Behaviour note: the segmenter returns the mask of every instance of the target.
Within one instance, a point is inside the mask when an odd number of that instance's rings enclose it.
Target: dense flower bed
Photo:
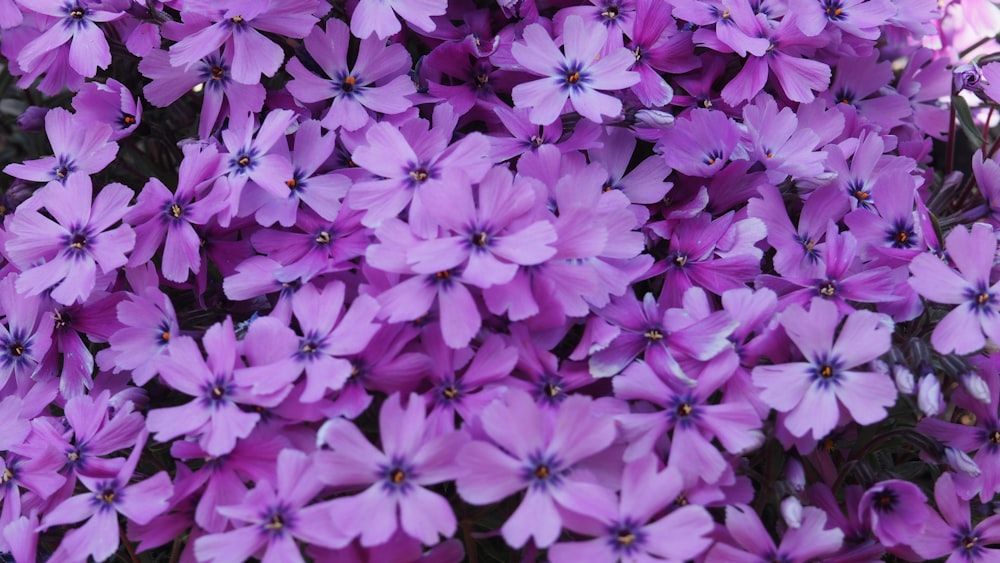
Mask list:
[[[680,561],[733,562],[1000,561],[1000,270],[996,270],[1000,200],[998,115],[1000,7],[986,0],[146,0],[0,0],[0,162],[4,163],[0,263],[0,559],[18,561],[393,561]]]

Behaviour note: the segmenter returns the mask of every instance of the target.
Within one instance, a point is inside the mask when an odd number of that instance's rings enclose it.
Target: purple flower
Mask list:
[[[302,372],[306,372],[306,384],[299,399],[302,403],[319,401],[327,390],[340,390],[352,373],[353,365],[343,357],[360,353],[379,329],[379,324],[373,322],[379,307],[375,299],[368,295],[359,295],[344,312],[345,285],[338,281],[334,281],[321,290],[310,284],[305,285],[292,297],[292,308],[302,334],[297,336],[283,321],[271,318],[258,319],[251,324],[244,339],[250,367],[237,370],[236,377],[240,383],[252,387],[253,392],[264,395],[278,392],[295,381]]]
[[[142,118],[142,106],[138,99],[133,97],[130,91],[122,84],[116,80],[109,78],[105,84],[91,82],[86,84],[73,99],[73,106],[76,111],[77,118],[94,123],[104,123],[112,127],[114,131],[110,138],[111,141],[116,141],[128,136],[139,126]]]
[[[859,503],[859,509],[863,522],[868,525],[877,539],[886,547],[907,546],[916,537],[920,535],[928,522],[931,512],[927,504],[927,498],[916,484],[901,480],[886,480],[878,483],[866,490]]]
[[[56,2],[45,0],[18,0],[19,4],[32,11],[48,16],[49,29],[22,48],[17,58],[20,68],[30,71],[51,52],[60,49],[68,43],[68,61],[73,70],[85,77],[94,77],[98,68],[105,69],[111,62],[111,54],[107,39],[97,23],[112,21],[124,15],[121,11],[110,11],[107,3],[88,0],[75,0]]]
[[[350,131],[360,129],[370,120],[369,111],[385,114],[399,114],[410,108],[412,104],[407,97],[417,92],[407,73],[412,63],[409,55],[401,44],[386,45],[384,40],[370,37],[361,41],[355,63],[348,67],[347,58],[350,36],[347,25],[336,19],[327,20],[325,31],[317,27],[305,38],[304,44],[314,63],[322,73],[318,76],[316,71],[308,69],[297,57],[288,62],[287,70],[294,77],[287,85],[288,91],[300,102],[309,103],[333,100],[321,122],[324,128],[333,130],[342,127]]]
[[[987,336],[995,342],[1000,342],[1000,282],[990,285],[990,272],[994,262],[997,243],[993,228],[986,224],[975,223],[969,232],[961,225],[951,231],[945,240],[948,254],[958,268],[958,273],[939,258],[927,253],[916,256],[910,264],[911,277],[909,283],[921,296],[938,303],[956,305],[935,327],[931,337],[931,342],[935,349],[942,353],[968,354],[983,348]]]
[[[176,282],[187,281],[190,272],[199,274],[201,263],[200,252],[201,240],[193,225],[205,225],[225,204],[223,198],[225,194],[218,190],[206,194],[211,182],[223,173],[223,163],[216,148],[211,145],[190,144],[183,147],[184,158],[179,165],[177,189],[170,191],[159,179],[151,178],[138,195],[137,202],[124,216],[125,221],[133,225],[137,236],[137,244],[130,257],[130,265],[135,266],[147,263],[162,246],[162,272],[165,279]]]
[[[33,204],[19,207],[10,224],[11,237],[6,241],[6,249],[12,261],[24,270],[15,284],[19,292],[29,295],[37,295],[49,289],[54,300],[65,305],[86,300],[96,286],[98,273],[108,274],[127,263],[126,255],[134,246],[135,236],[130,226],[124,224],[111,228],[122,218],[133,195],[133,191],[121,184],[108,184],[101,189],[96,198],[92,198],[93,187],[88,175],[72,175],[65,184],[51,183],[33,196]],[[43,206],[55,221],[47,218],[38,211]]]
[[[149,430],[156,433],[155,439],[161,442],[186,434],[198,437],[198,443],[211,455],[216,456],[231,452],[238,439],[247,437],[260,419],[259,413],[242,411],[237,403],[257,404],[260,400],[251,394],[249,389],[238,384],[233,375],[237,362],[236,340],[231,319],[227,318],[222,324],[213,325],[205,334],[204,344],[208,354],[207,362],[193,339],[183,336],[176,338],[171,345],[170,355],[160,362],[159,376],[167,385],[193,398],[191,402],[179,406],[156,409],[148,412],[146,422]]]
[[[779,412],[788,413],[784,424],[794,436],[801,437],[810,432],[815,440],[823,438],[837,426],[842,416],[842,408],[858,423],[871,424],[886,417],[887,411],[896,401],[897,391],[893,381],[885,374],[851,369],[872,361],[889,350],[893,323],[886,317],[869,311],[856,311],[848,315],[838,335],[834,335],[842,317],[834,303],[814,297],[808,312],[795,303],[783,311],[779,319],[786,332],[804,356],[805,361],[753,368],[753,383],[762,389],[760,397]]]
[[[881,33],[880,27],[886,24],[889,18],[896,15],[896,8],[890,0],[791,0],[788,7],[796,12],[799,29],[809,36],[817,35],[830,26],[852,35],[871,40],[877,39]]]
[[[216,2],[197,4],[189,10],[192,14],[202,12],[199,16],[206,16],[214,23],[192,32],[170,48],[170,61],[172,65],[190,67],[223,46],[233,53],[232,66],[232,76],[235,81],[245,84],[256,84],[262,75],[273,76],[285,59],[281,47],[264,36],[261,31],[288,37],[304,38],[318,21],[314,14],[318,0],[224,0]],[[205,17],[194,17],[194,21],[205,22]]]
[[[136,288],[137,294],[130,294],[117,305],[117,318],[125,326],[111,335],[109,342],[111,347],[107,352],[103,351],[98,355],[99,363],[107,369],[113,368],[116,372],[124,369],[132,372],[132,380],[138,385],[144,385],[156,375],[159,367],[159,360],[169,353],[171,343],[180,333],[175,311],[170,299],[155,286],[149,286]]]
[[[642,353],[647,363],[653,364],[683,381],[693,382],[678,362],[678,357],[693,358],[702,361],[706,361],[717,355],[730,345],[728,338],[737,325],[727,313],[719,312],[700,320],[693,318],[681,308],[667,308],[657,303],[653,295],[648,292],[640,303],[630,292],[621,298],[612,299],[611,304],[598,311],[599,315],[608,321],[615,331],[615,335],[606,348],[596,351],[589,359],[590,373],[596,377],[607,377],[617,374]]]
[[[664,134],[657,146],[668,166],[686,175],[705,177],[711,177],[724,167],[739,144],[740,134],[737,126],[724,112],[698,108],[690,112],[686,118],[678,119],[673,127]]]
[[[194,552],[199,561],[222,562],[246,560],[264,548],[263,561],[304,562],[296,539],[310,544],[334,548],[344,546],[349,540],[338,528],[340,522],[329,518],[327,506],[323,503],[307,506],[323,487],[318,479],[314,459],[297,450],[283,449],[277,458],[276,483],[265,480],[246,493],[240,504],[216,506],[216,510],[231,520],[236,526],[234,530],[202,536],[194,541]]]
[[[444,15],[447,9],[447,0],[360,0],[351,17],[351,32],[356,36],[362,39],[367,39],[374,33],[381,41],[401,31],[401,25],[396,18],[396,14],[421,31],[430,32],[436,30],[436,24],[430,17]]]
[[[110,126],[92,122],[83,127],[79,118],[63,108],[54,108],[45,115],[46,134],[54,152],[54,156],[18,163],[8,164],[3,171],[17,178],[39,182],[47,182],[54,181],[65,184],[68,179],[76,175],[89,175],[101,171],[115,158],[119,146],[110,139],[113,133]]]
[[[143,481],[129,485],[146,441],[146,433],[142,432],[121,470],[111,478],[90,478],[81,476],[80,480],[89,492],[68,498],[46,514],[38,529],[43,530],[56,526],[87,520],[81,527],[68,531],[53,557],[58,560],[76,560],[82,555],[90,555],[100,562],[108,559],[117,551],[119,544],[118,513],[123,515],[129,520],[143,525],[167,509],[168,500],[173,493],[172,483],[166,472],[162,471]]]
[[[697,375],[697,384],[687,389],[667,380],[644,362],[635,362],[613,381],[615,396],[627,400],[644,400],[665,410],[624,414],[616,418],[629,444],[623,457],[629,461],[654,450],[657,442],[670,431],[670,461],[689,482],[699,479],[708,483],[717,483],[727,467],[727,463],[711,440],[717,439],[728,452],[736,454],[753,449],[763,441],[760,417],[749,402],[739,401],[711,404],[708,399],[727,381],[734,371],[736,357],[731,355],[721,361],[709,364]]]
[[[320,429],[316,442],[333,448],[316,453],[316,466],[326,484],[342,487],[368,486],[364,491],[356,495],[335,499],[330,504],[330,513],[334,521],[342,524],[348,537],[359,537],[362,546],[373,546],[387,541],[399,529],[429,546],[438,543],[439,535],[450,536],[455,532],[457,521],[446,499],[425,487],[452,479],[457,471],[453,458],[468,438],[464,432],[453,431],[437,435],[426,423],[426,406],[421,396],[411,394],[404,408],[399,394],[393,394],[383,403],[379,416],[379,426],[382,449],[376,449],[351,422],[339,418],[330,420]],[[366,518],[356,518],[363,513]]]
[[[410,121],[408,126],[398,127],[387,122],[376,123],[366,133],[366,143],[355,150],[352,156],[354,163],[375,175],[377,179],[356,182],[351,187],[346,200],[347,205],[354,209],[366,211],[362,223],[367,226],[376,227],[384,220],[395,217],[408,206],[408,220],[418,235],[429,237],[437,231],[433,211],[449,209],[453,198],[469,184],[481,181],[491,166],[489,156],[489,143],[482,134],[472,133],[453,143],[449,143],[455,125],[450,106],[441,103],[434,110],[434,127],[428,131],[423,121]]]
[[[717,542],[705,558],[706,563],[756,563],[760,561],[808,561],[832,555],[840,549],[843,543],[844,535],[840,528],[826,529],[827,514],[817,507],[803,507],[803,515],[799,526],[787,530],[782,538],[780,545],[776,545],[757,514],[748,505],[732,505],[726,507],[726,530],[728,534],[727,542]]]
[[[535,194],[524,182],[515,182],[514,174],[503,168],[496,167],[490,169],[475,190],[456,190],[448,208],[431,210],[438,223],[447,229],[446,236],[418,242],[406,252],[406,259],[415,273],[428,274],[461,267],[462,278],[471,284],[483,288],[508,283],[514,276],[519,266],[534,266],[551,258],[557,251],[552,245],[558,237],[551,223],[544,219],[533,221]]]
[[[951,473],[944,473],[938,479],[935,486],[935,501],[943,519],[931,512],[929,520],[922,533],[914,536],[912,548],[919,554],[928,559],[935,559],[949,555],[947,563],[969,562],[974,563],[985,563],[1000,558],[1000,550],[988,547],[1000,543],[1000,515],[992,515],[972,526],[969,502],[958,495]]]
[[[242,84],[231,79],[232,51],[227,51],[222,55],[215,52],[209,54],[188,69],[171,66],[169,52],[157,49],[150,52],[139,63],[139,72],[153,80],[142,89],[146,99],[152,104],[159,107],[167,107],[200,85],[203,90],[203,102],[200,114],[198,133],[200,138],[207,139],[215,128],[226,116],[240,116],[261,111],[265,96],[265,89],[262,83]]]
[[[516,107],[531,107],[531,122],[541,125],[552,123],[559,117],[567,100],[571,102],[573,109],[589,120],[599,123],[603,121],[602,116],[617,117],[623,108],[620,100],[598,90],[615,90],[628,87],[639,81],[639,75],[627,70],[635,61],[633,54],[623,47],[597,59],[598,55],[608,36],[608,29],[597,22],[586,22],[578,16],[571,16],[566,19],[563,29],[564,52],[560,51],[544,27],[534,23],[524,29],[524,42],[513,44],[512,53],[517,62],[531,72],[546,78],[519,84],[513,88],[512,95]]]
[[[556,412],[541,409],[527,393],[513,389],[482,411],[480,418],[484,433],[492,442],[474,441],[465,446],[457,457],[464,471],[456,480],[459,495],[471,504],[492,504],[520,490],[526,490],[523,500],[501,529],[505,541],[512,547],[521,548],[532,536],[537,547],[548,547],[558,539],[563,523],[559,508],[587,514],[601,496],[610,499],[612,493],[600,485],[581,479],[581,471],[573,471],[576,464],[606,449],[616,436],[613,420],[596,415],[591,398],[580,395],[570,396],[560,403]]]
[[[48,314],[40,314],[41,298],[32,296],[27,297],[18,295],[15,289],[16,274],[10,274],[0,281],[0,306],[6,315],[5,323],[0,325],[0,390],[5,387],[11,375],[15,376],[20,385],[27,382],[29,377],[35,374],[40,364],[50,347],[54,324],[52,316]]]
[[[578,531],[596,537],[588,542],[558,542],[548,550],[552,563],[590,561],[621,561],[664,560],[677,561],[694,559],[708,548],[713,541],[707,536],[714,528],[714,522],[704,507],[692,505],[684,506],[660,518],[655,518],[674,502],[682,491],[683,483],[681,475],[671,465],[659,472],[656,456],[646,455],[626,465],[623,472],[620,499],[605,496],[597,497],[592,511],[587,514],[587,525]]]

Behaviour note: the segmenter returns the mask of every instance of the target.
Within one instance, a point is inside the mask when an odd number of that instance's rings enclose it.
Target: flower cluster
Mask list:
[[[1000,162],[994,113],[1000,106],[998,35],[1000,8],[989,0],[353,0],[0,0],[0,120],[4,127],[0,262],[0,559],[174,561],[447,561],[475,560],[782,562],[903,560],[996,561],[1000,556]]]

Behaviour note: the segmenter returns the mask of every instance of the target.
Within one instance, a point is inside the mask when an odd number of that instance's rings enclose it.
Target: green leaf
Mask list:
[[[951,100],[960,124],[972,143],[978,148],[984,144],[984,139],[981,132],[975,123],[968,105],[965,99],[958,95],[953,95]]]

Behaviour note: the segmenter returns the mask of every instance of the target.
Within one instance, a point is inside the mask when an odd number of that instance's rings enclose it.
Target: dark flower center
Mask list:
[[[829,20],[838,21],[846,18],[842,5],[841,0],[825,0],[823,3],[824,11]]]
[[[270,520],[263,526],[267,529],[276,531],[282,529],[285,524],[283,519],[280,515],[276,514],[270,518]]]
[[[970,537],[966,536],[961,539],[961,543],[964,548],[968,550],[972,550],[976,547],[979,540],[977,536]]]
[[[80,233],[76,233],[71,239],[69,247],[76,249],[81,249],[87,245],[87,237]]]
[[[110,504],[114,502],[116,497],[116,494],[114,490],[109,488],[102,491],[97,497],[97,499],[105,503]]]
[[[317,244],[322,245],[326,245],[330,243],[332,239],[330,234],[326,231],[321,231],[314,239]]]
[[[472,243],[479,247],[483,247],[486,246],[488,239],[487,233],[483,232],[478,232],[472,235]]]
[[[175,203],[169,207],[169,213],[172,217],[176,218],[180,218],[183,213],[183,208],[179,205]]]
[[[561,387],[551,382],[547,383],[543,386],[543,391],[548,397],[553,398],[557,397],[562,391]]]
[[[428,172],[424,168],[419,168],[414,170],[409,173],[410,177],[416,182],[422,182],[426,181],[429,176]]]
[[[575,84],[579,82],[581,77],[579,72],[575,71],[567,74],[566,79],[567,83],[571,84]]]
[[[62,179],[67,177],[69,171],[67,167],[63,165],[63,166],[58,166],[55,172],[58,177]]]
[[[406,473],[402,470],[397,468],[390,472],[389,477],[392,482],[397,485],[402,483],[406,478]]]
[[[22,356],[25,350],[25,346],[18,342],[8,345],[8,350],[11,355],[18,357]]]
[[[676,412],[679,417],[686,417],[691,415],[693,411],[693,407],[688,403],[683,403],[677,406]]]
[[[658,341],[663,339],[664,337],[663,333],[659,330],[654,328],[655,329],[650,329],[645,332],[644,335],[645,338],[651,341]]]
[[[607,7],[602,13],[601,11],[601,16],[606,18],[610,20],[614,20],[616,18],[620,15],[620,9],[616,6],[612,5]]]
[[[681,254],[677,254],[673,259],[674,264],[678,267],[684,267],[688,259],[687,255]]]
[[[341,87],[342,91],[350,93],[354,91],[356,83],[356,79],[352,76],[348,76],[344,78]]]
[[[243,24],[245,20],[242,16],[235,16],[230,19],[230,21],[234,24],[238,25]]]
[[[884,490],[874,494],[874,509],[879,512],[890,512],[894,510],[899,496],[894,492],[890,490]]]
[[[996,444],[1000,444],[1000,430],[994,430],[994,431],[990,433],[988,438],[991,443]]]
[[[85,10],[79,7],[74,7],[69,13],[71,17],[78,20],[83,18],[85,14]]]
[[[453,384],[452,386],[445,387],[442,391],[442,395],[447,399],[451,400],[456,398],[458,394],[458,391]]]
[[[685,493],[681,492],[675,499],[673,502],[674,505],[679,507],[681,506],[685,506],[689,504],[689,500],[687,498]]]
[[[210,68],[210,73],[212,80],[220,80],[224,77],[224,73],[225,73],[224,69],[218,66],[214,66]]]
[[[13,472],[9,468],[5,468],[2,474],[0,474],[0,485],[6,484],[14,478]]]
[[[251,162],[251,159],[246,155],[242,155],[237,161],[237,163],[241,168],[249,166]]]
[[[541,464],[536,467],[533,473],[536,478],[541,479],[548,479],[551,475],[549,467],[547,465]]]
[[[836,292],[836,287],[832,281],[827,281],[819,285],[818,293],[824,297],[833,297]]]
[[[136,119],[134,115],[128,114],[124,114],[122,118],[123,123],[126,125],[132,125],[136,123]]]
[[[617,538],[618,543],[624,546],[629,546],[636,540],[636,536],[632,533],[626,530],[623,530],[618,533]]]
[[[834,371],[832,367],[828,364],[823,364],[820,368],[817,373],[821,378],[828,379],[834,376]]]

